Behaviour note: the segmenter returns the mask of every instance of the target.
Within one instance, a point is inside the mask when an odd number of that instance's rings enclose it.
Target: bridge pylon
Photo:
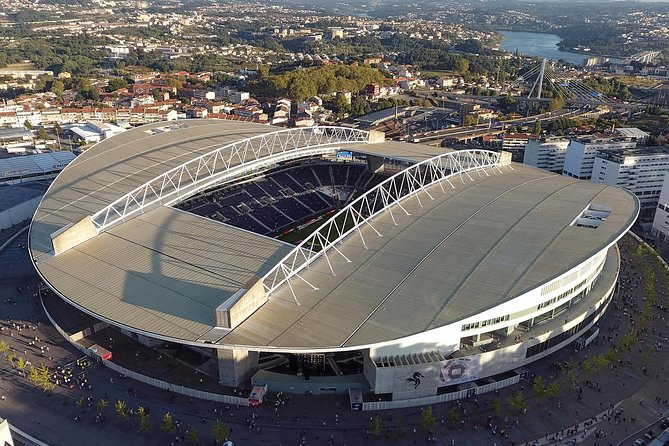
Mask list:
[[[536,95],[536,99],[541,99],[543,83],[545,71],[546,61],[548,61],[544,58],[541,63],[539,74],[534,83],[527,97],[531,99],[536,87],[537,92]]]

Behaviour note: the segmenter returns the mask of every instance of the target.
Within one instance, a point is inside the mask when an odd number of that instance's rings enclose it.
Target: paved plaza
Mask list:
[[[637,256],[637,242],[626,236],[621,244],[624,262],[621,273],[622,284],[609,309],[599,324],[600,332],[595,342],[578,353],[569,348],[529,366],[531,378],[497,393],[484,394],[468,400],[433,406],[435,426],[429,434],[421,425],[421,407],[375,413],[349,411],[348,397],[328,396],[288,396],[278,401],[274,395],[261,408],[229,407],[166,392],[122,377],[101,365],[84,370],[86,385],[58,386],[51,392],[44,392],[12,368],[4,357],[0,359],[0,414],[17,428],[50,445],[165,445],[185,443],[186,430],[198,430],[201,444],[213,444],[211,432],[217,418],[224,421],[232,430],[229,438],[237,445],[363,445],[411,444],[466,445],[516,445],[534,442],[538,444],[629,445],[651,427],[658,434],[660,416],[669,414],[667,372],[669,367],[666,277],[648,255]],[[26,247],[27,233],[23,233],[0,252],[0,322],[4,327],[0,337],[10,348],[5,354],[20,356],[34,364],[45,364],[52,370],[70,364],[82,355],[65,341],[47,321],[37,295],[39,280],[29,260]],[[628,332],[636,328],[645,314],[649,323],[639,340],[612,362],[586,373],[581,363],[590,364],[612,345],[618,345]],[[148,407],[151,427],[147,433],[140,433],[136,415],[125,421],[118,419],[114,406],[116,400],[123,400],[129,408]],[[531,383],[532,377],[540,377],[547,384],[560,383],[556,397],[538,396]],[[643,264],[655,269],[654,283],[655,301],[649,303],[643,280],[648,271]],[[159,429],[162,417],[168,411],[180,425],[175,433],[167,434]],[[373,438],[370,419],[378,415],[381,420],[381,436]],[[101,421],[96,420],[96,403],[101,399],[109,400]],[[507,398],[521,392],[524,407],[511,408]],[[9,236],[3,233],[0,247]]]

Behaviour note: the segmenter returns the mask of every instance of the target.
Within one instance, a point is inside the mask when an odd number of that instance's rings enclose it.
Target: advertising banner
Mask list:
[[[480,356],[476,355],[477,356],[462,357],[443,361],[440,364],[439,382],[439,387],[449,386],[466,382],[472,381],[477,379],[479,374],[480,366],[479,360]]]

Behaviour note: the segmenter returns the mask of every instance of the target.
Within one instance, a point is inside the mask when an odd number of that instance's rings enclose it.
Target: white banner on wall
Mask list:
[[[473,356],[458,358],[442,361],[440,365],[439,382],[438,387],[442,387],[477,380],[480,368],[479,355]]]

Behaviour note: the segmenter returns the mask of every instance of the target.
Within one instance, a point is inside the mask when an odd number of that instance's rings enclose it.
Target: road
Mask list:
[[[541,122],[549,122],[561,118],[577,117],[587,112],[587,110],[581,109],[572,110],[566,109],[553,112],[549,112],[531,116],[501,121],[503,126],[492,126],[488,123],[465,127],[458,127],[428,132],[413,134],[410,139],[411,142],[420,142],[422,143],[453,138],[461,140],[465,140],[477,138],[489,134],[502,133],[507,126],[512,125],[533,125],[537,120]]]
[[[667,410],[667,404],[652,402],[657,395],[669,399],[669,386],[663,368],[669,368],[666,351],[666,311],[657,310],[652,327],[654,331],[641,341],[639,350],[663,342],[661,353],[651,355],[646,361],[647,375],[641,371],[642,354],[634,349],[627,354],[632,365],[623,363],[614,370],[606,370],[593,377],[579,376],[579,383],[589,378],[601,382],[606,393],[583,386],[584,396],[581,400],[563,372],[555,372],[555,362],[578,364],[587,357],[608,348],[607,336],[623,333],[631,327],[631,318],[622,317],[622,306],[637,307],[642,301],[640,290],[634,289],[634,300],[621,301],[619,296],[600,323],[601,339],[594,345],[577,353],[567,349],[531,365],[531,372],[548,380],[557,379],[564,383],[558,400],[545,400],[535,397],[528,383],[456,403],[441,404],[434,407],[437,424],[431,434],[422,431],[420,407],[382,412],[383,433],[379,439],[364,439],[372,413],[350,413],[347,397],[331,396],[312,397],[296,395],[278,406],[267,404],[257,409],[242,407],[226,407],[169,393],[131,380],[124,380],[105,367],[97,366],[84,372],[91,387],[57,387],[53,393],[45,393],[31,384],[4,360],[0,361],[0,394],[6,398],[0,401],[0,414],[20,429],[51,445],[168,445],[188,429],[199,431],[202,441],[211,445],[210,434],[215,419],[221,419],[234,430],[229,437],[239,445],[276,445],[299,444],[303,436],[309,444],[364,445],[411,444],[506,445],[540,439],[540,444],[554,444],[550,437],[578,424],[576,436],[583,445],[595,445],[595,427],[607,433],[606,443],[621,441],[636,430],[658,420],[660,410]],[[0,253],[0,320],[5,328],[0,335],[16,355],[24,356],[34,364],[47,363],[51,369],[66,365],[81,356],[49,325],[34,294],[38,281],[27,255],[25,233]],[[138,433],[138,422],[122,421],[116,416],[113,405],[118,398],[134,409],[140,406],[149,407],[151,428],[147,434]],[[491,400],[499,399],[505,407],[506,397],[518,391],[525,392],[528,416],[507,408],[498,416],[489,409]],[[94,403],[103,398],[111,403],[104,411],[106,421],[95,422],[95,405],[80,407],[74,402],[82,398],[91,398]],[[182,423],[177,432],[169,435],[159,430],[162,414],[169,412]],[[612,404],[624,411],[626,421],[617,424],[600,415]],[[39,344],[48,346],[51,360],[41,356],[40,351],[29,343],[35,336],[39,338]],[[30,328],[19,331],[12,328],[7,318],[16,324],[39,325],[35,331]],[[629,264],[623,266],[623,274],[633,276],[638,269]],[[486,427],[488,415],[498,427],[495,434]],[[250,429],[246,422],[257,415],[256,426],[260,431]],[[447,421],[454,410],[461,423]],[[585,426],[595,416],[602,418],[598,423]],[[631,257],[632,247],[625,251],[626,258]],[[499,435],[505,429],[510,438]],[[631,424],[631,416],[637,418],[637,423]],[[639,406],[640,398],[649,403]],[[666,286],[661,280],[657,288]],[[437,439],[428,443],[428,437]]]

